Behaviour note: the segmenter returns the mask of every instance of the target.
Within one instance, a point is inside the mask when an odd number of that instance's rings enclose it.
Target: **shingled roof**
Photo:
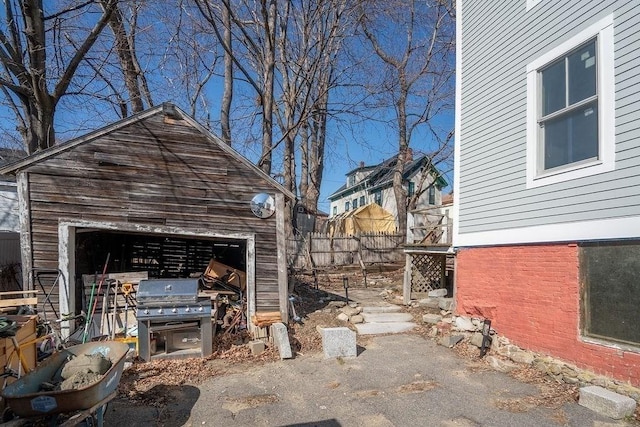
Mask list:
[[[352,186],[343,185],[328,197],[331,200],[339,198],[345,190],[352,190],[366,183],[366,189],[371,190],[392,186],[394,172],[398,154],[374,166],[362,166],[346,174],[349,175],[359,170],[372,170],[364,179]],[[407,179],[415,172],[429,163],[429,156],[423,155],[406,163],[403,172],[403,179]],[[429,167],[436,178],[436,185],[445,188],[448,184],[434,166]]]

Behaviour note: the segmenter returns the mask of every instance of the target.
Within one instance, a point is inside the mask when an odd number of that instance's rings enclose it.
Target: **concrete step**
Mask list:
[[[371,313],[363,312],[362,314],[363,318],[366,323],[379,323],[402,322],[409,322],[413,320],[413,316],[408,313],[397,313],[393,312]]]
[[[365,313],[387,313],[398,312],[402,310],[403,309],[399,306],[395,305],[391,305],[387,306],[366,306],[362,308],[362,312]]]
[[[416,323],[410,322],[388,322],[386,323],[367,323],[359,324],[355,325],[359,335],[367,335],[386,334],[395,333],[401,333],[409,331],[418,326]]]

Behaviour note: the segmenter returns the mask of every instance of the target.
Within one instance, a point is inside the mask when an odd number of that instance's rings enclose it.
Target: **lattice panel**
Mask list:
[[[422,254],[412,254],[411,279],[411,289],[412,293],[425,293],[442,287],[445,270],[444,255]]]

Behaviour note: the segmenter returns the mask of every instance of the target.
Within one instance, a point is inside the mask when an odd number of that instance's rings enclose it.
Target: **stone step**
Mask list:
[[[413,316],[408,313],[397,313],[393,312],[371,313],[364,312],[360,314],[362,314],[363,318],[366,323],[378,323],[401,322],[409,322],[413,320]]]
[[[363,307],[362,310],[363,313],[388,313],[397,312],[401,311],[402,307],[395,305],[391,305],[387,306],[373,306]]]
[[[417,326],[417,324],[410,322],[389,322],[385,323],[366,323],[354,325],[359,333],[357,334],[366,335],[386,334],[395,333],[401,333],[406,332],[411,330]]]
[[[636,406],[635,400],[629,397],[619,394],[598,386],[589,386],[580,388],[579,395],[579,405],[586,407],[602,415],[615,419],[620,419],[631,416],[635,412]]]

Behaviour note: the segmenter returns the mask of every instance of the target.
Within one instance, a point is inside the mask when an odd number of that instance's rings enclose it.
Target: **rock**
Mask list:
[[[336,328],[323,328],[321,333],[322,339],[323,350],[325,358],[348,357],[357,357],[356,333],[350,329],[345,327],[338,327]]]
[[[562,367],[557,364],[551,364],[553,365],[549,366],[548,372],[554,375],[559,375],[561,372],[562,374]]]
[[[511,357],[511,355],[521,351],[521,349],[515,345],[507,344],[508,345],[501,346],[499,349],[498,353],[502,356]]]
[[[591,383],[596,379],[595,375],[585,371],[582,371],[577,377],[578,380],[584,383]]]
[[[576,385],[580,384],[580,380],[576,378],[565,376],[563,376],[562,381],[566,383],[572,385]]]
[[[575,368],[567,365],[566,365],[562,367],[562,373],[567,376],[573,377],[577,377],[578,375],[578,373]]]
[[[436,290],[429,291],[428,294],[429,297],[432,298],[446,297],[447,293],[447,290],[445,289],[434,289]]]
[[[418,301],[418,305],[429,308],[439,308],[439,301],[438,299],[430,298],[426,298]]]
[[[275,323],[270,326],[270,331],[274,341],[275,346],[278,348],[280,357],[282,359],[288,359],[293,357],[287,329],[287,327],[282,323]]]
[[[426,323],[432,324],[436,324],[442,320],[442,316],[435,314],[426,314],[424,315],[423,316],[423,322]]]
[[[328,307],[339,308],[341,308],[345,306],[347,302],[343,301],[332,301],[328,303]]]
[[[429,337],[434,338],[438,335],[438,327],[436,326],[432,326],[429,331],[428,334]]]
[[[259,340],[249,341],[248,345],[252,355],[258,355],[262,354],[265,350],[265,343]]]
[[[359,314],[361,310],[361,308],[357,307],[352,307],[348,305],[346,305],[339,309],[340,312],[345,314],[350,317]]]
[[[482,347],[483,337],[482,333],[476,332],[471,336],[470,343],[475,346],[479,348],[481,348]]]
[[[519,352],[514,352],[510,357],[511,360],[517,363],[521,363],[531,365],[533,362],[535,358],[531,353],[524,351],[517,351]]]
[[[464,336],[462,335],[449,335],[451,336],[446,336],[441,338],[439,342],[440,345],[451,348],[463,340]]]
[[[459,316],[461,317],[456,317],[454,322],[455,328],[461,331],[474,331],[477,329],[476,328],[473,324],[470,319],[463,317]]]
[[[485,359],[492,368],[498,371],[503,372],[508,372],[512,371],[517,368],[517,365],[512,362],[507,360],[503,360],[497,357],[493,356],[486,356]]]
[[[358,314],[350,317],[349,320],[350,323],[355,324],[363,323],[364,321],[364,319],[362,315]]]
[[[451,309],[453,305],[453,298],[441,298],[438,305],[440,309],[447,311],[451,311]]]
[[[615,419],[621,419],[630,416],[634,413],[636,406],[636,402],[631,398],[608,390],[598,386],[588,386],[580,389],[579,404],[600,414]]]
[[[349,317],[348,315],[344,313],[339,313],[337,317],[338,320],[347,322],[349,321]]]
[[[449,334],[451,330],[451,324],[443,321],[441,322],[440,322],[436,325],[440,333],[444,335]]]

